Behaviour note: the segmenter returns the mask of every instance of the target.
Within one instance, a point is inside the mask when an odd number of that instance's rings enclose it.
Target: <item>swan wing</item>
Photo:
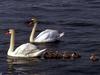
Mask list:
[[[38,38],[42,36],[47,33],[48,33],[48,31],[49,29],[46,30],[41,32],[36,38]]]
[[[41,55],[46,49],[42,49],[44,50],[38,50],[34,52],[32,52],[26,55],[29,57],[34,57],[32,56],[36,57]]]
[[[17,55],[23,54],[24,55],[29,54],[31,52],[36,52],[37,51],[37,47],[35,45],[28,43],[24,44],[23,44],[15,49],[14,54]]]
[[[59,36],[59,35],[58,31],[49,29],[46,30],[42,32],[35,38],[35,42],[46,42],[55,41]]]

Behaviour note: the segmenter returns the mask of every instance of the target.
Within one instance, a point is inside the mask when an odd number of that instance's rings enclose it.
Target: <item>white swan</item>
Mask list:
[[[37,21],[34,17],[32,20],[34,24],[34,26],[31,33],[30,38],[30,42],[33,43],[35,42],[40,43],[50,42],[54,42],[55,41],[60,39],[58,38],[61,38],[64,34],[64,32],[60,33],[56,30],[48,29],[47,29],[43,31],[35,38],[34,37],[35,32],[37,24]]]
[[[34,45],[29,43],[23,44],[18,47],[14,50],[14,39],[15,33],[14,29],[10,29],[9,32],[11,34],[10,45],[7,55],[8,53],[8,56],[17,57],[37,57],[41,55],[46,49],[41,50],[37,49],[38,48]]]

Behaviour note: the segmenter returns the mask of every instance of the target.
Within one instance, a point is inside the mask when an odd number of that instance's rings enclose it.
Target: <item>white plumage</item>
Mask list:
[[[52,42],[53,42],[60,39],[64,34],[64,32],[60,33],[56,30],[48,29],[45,30],[40,33],[36,38],[34,37],[37,24],[37,23],[36,19],[32,19],[33,23],[34,21],[34,26],[31,33],[30,38],[30,42],[32,43],[36,42],[39,43]]]
[[[41,32],[34,40],[34,42],[52,42],[58,40],[59,40],[59,39],[63,33],[59,34],[57,30],[47,29],[46,30]]]
[[[38,47],[30,43],[23,44],[18,47],[14,50],[14,30],[12,29],[11,28],[9,32],[11,33],[11,35],[10,46],[8,52],[8,56],[19,57],[37,57],[41,55],[46,49],[40,50],[37,48]]]

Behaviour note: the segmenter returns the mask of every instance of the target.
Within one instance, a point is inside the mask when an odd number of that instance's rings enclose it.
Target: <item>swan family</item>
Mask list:
[[[46,49],[41,49],[43,50],[38,49],[36,45],[32,44],[33,43],[40,43],[53,42],[60,39],[64,34],[64,32],[60,33],[56,30],[48,29],[47,29],[43,31],[35,38],[34,37],[37,24],[37,22],[35,18],[32,18],[32,23],[34,24],[30,37],[29,42],[31,43],[26,43],[21,45],[15,49],[14,48],[15,42],[14,44],[15,34],[15,30],[13,29],[9,29],[9,34],[11,34],[10,43],[10,44],[7,55],[13,57],[37,57],[41,55],[41,53],[42,55],[44,51],[45,53]]]
[[[29,43],[26,43],[21,45],[15,49],[14,47],[15,45],[15,40],[14,42],[15,38],[15,30],[13,29],[9,29],[9,31],[10,32],[6,33],[11,35],[10,41],[10,45],[8,50],[7,55],[11,57],[26,57],[24,58],[33,57],[38,57],[42,55],[45,59],[49,59],[47,58],[52,59],[74,59],[79,58],[81,57],[79,53],[77,52],[70,53],[65,51],[66,52],[60,53],[57,51],[47,51],[46,48],[41,50],[37,48],[37,46],[31,43],[40,43],[55,42],[56,40],[60,40],[61,37],[64,36],[64,32],[60,33],[56,30],[51,29],[47,29],[45,30],[40,33],[39,34],[37,37],[34,37],[36,30],[37,22],[38,21],[34,18],[31,19],[31,24],[34,25],[31,32],[29,39]],[[99,60],[98,57],[97,58],[95,54],[91,54],[90,59],[91,60],[94,62],[94,61],[98,61]]]

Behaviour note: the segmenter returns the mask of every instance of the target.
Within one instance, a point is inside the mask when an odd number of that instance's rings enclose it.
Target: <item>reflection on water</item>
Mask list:
[[[33,70],[32,66],[33,67],[39,63],[41,62],[41,60],[36,58],[11,58],[11,57],[7,59],[8,67],[8,73],[6,74],[11,75],[17,75],[15,74],[20,75],[29,75],[27,74],[34,75],[39,75],[41,74],[35,73],[33,73],[32,68]]]
[[[7,62],[10,64],[33,64],[37,62],[39,62],[41,61],[37,58],[24,58],[12,57],[8,57]]]

